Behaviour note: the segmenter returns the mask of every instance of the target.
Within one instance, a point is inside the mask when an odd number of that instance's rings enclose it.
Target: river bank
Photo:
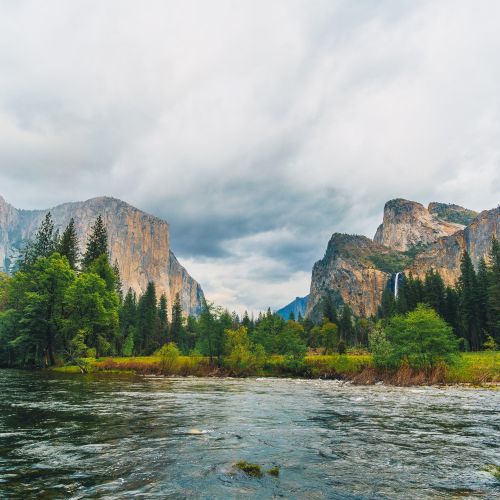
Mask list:
[[[200,356],[180,356],[172,362],[166,363],[158,356],[140,357],[115,357],[92,359],[87,360],[86,370],[105,373],[128,372],[143,375],[216,377],[235,376],[290,377],[317,379],[334,379],[350,381],[356,384],[372,385],[381,382],[397,386],[428,385],[442,384],[446,385],[465,384],[477,386],[497,386],[500,382],[500,352],[490,352],[461,353],[452,366],[441,366],[431,370],[415,370],[405,365],[396,371],[382,370],[375,368],[371,355],[366,354],[324,355],[306,356],[303,362],[292,362],[282,356],[273,356],[267,360],[261,370],[238,373],[225,366]],[[54,372],[81,373],[80,366],[63,366],[51,368]]]

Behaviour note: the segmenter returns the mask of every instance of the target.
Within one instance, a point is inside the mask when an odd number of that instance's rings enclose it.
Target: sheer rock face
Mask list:
[[[426,245],[435,242],[438,238],[451,235],[464,228],[463,225],[447,221],[439,218],[436,214],[431,212],[419,203],[402,199],[394,199],[386,203],[384,209],[383,223],[378,228],[374,237],[374,241],[378,243],[400,251],[405,251],[416,245]],[[436,212],[436,206],[442,206],[442,204],[431,204]],[[454,206],[458,208],[463,207]]]
[[[173,303],[176,293],[180,294],[183,310],[191,315],[200,312],[203,294],[200,286],[179,263],[170,249],[169,226],[165,221],[141,211],[122,201],[106,196],[85,201],[62,204],[50,210],[56,226],[62,231],[73,216],[80,243],[80,250],[83,251],[90,229],[98,215],[101,215],[108,232],[111,261],[117,260],[124,291],[130,287],[139,294],[145,290],[149,281],[155,281],[158,295],[165,292],[171,307]],[[45,216],[48,210],[17,210],[0,198],[0,267],[8,272],[13,260],[25,241],[32,236]]]
[[[335,233],[330,240],[323,259],[315,263],[312,273],[311,286],[306,315],[314,320],[320,320],[322,315],[321,304],[323,298],[330,293],[337,305],[348,304],[357,316],[370,316],[375,314],[380,303],[383,293],[391,274],[377,269],[369,257],[373,255],[393,253],[390,249],[379,244],[364,236],[351,235]]]
[[[433,268],[439,272],[447,285],[454,286],[460,275],[460,261],[464,251],[467,250],[471,257],[473,264],[477,267],[480,259],[487,256],[490,250],[492,237],[500,238],[500,206],[494,209],[483,211],[465,228],[450,236],[441,238],[417,255],[412,265],[407,268],[406,272],[410,271],[416,276],[423,277],[428,269]]]
[[[481,257],[487,256],[491,246],[492,237],[500,238],[500,207],[482,212],[466,227],[445,221],[432,214],[421,204],[404,200],[392,200],[386,204],[384,211],[384,224],[379,227],[373,241],[363,236],[354,236],[342,234],[333,234],[324,257],[313,266],[310,294],[306,315],[314,320],[322,319],[321,300],[330,293],[337,305],[348,304],[356,315],[367,316],[375,314],[382,298],[382,294],[394,272],[411,272],[416,276],[423,278],[428,270],[433,268],[439,272],[447,285],[454,286],[460,275],[460,262],[463,252],[467,249],[476,267]],[[439,211],[455,218],[455,214],[470,216],[474,212],[455,205],[434,204],[430,205],[431,211]],[[402,253],[417,244],[417,254]],[[389,272],[387,266],[394,268]]]

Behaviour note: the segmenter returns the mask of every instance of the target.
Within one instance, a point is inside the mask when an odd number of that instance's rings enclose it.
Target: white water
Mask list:
[[[398,279],[401,272],[397,272],[395,277],[394,290],[394,298],[397,299],[398,297]]]

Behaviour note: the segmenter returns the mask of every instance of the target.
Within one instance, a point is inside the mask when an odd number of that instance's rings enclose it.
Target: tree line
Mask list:
[[[500,246],[494,238],[487,261],[482,258],[476,272],[468,254],[464,253],[461,263],[461,276],[456,287],[446,287],[440,275],[431,269],[422,280],[407,275],[397,298],[388,290],[384,292],[377,318],[357,318],[346,304],[337,310],[332,296],[327,294],[322,303],[321,320],[315,323],[308,318],[290,316],[288,322],[269,309],[254,318],[245,313],[241,318],[235,313],[205,301],[197,318],[183,314],[180,298],[177,294],[170,308],[165,294],[158,294],[154,283],[150,281],[144,293],[137,295],[131,288],[123,295],[117,261],[112,266],[109,256],[107,231],[100,216],[94,221],[81,256],[74,220],[70,221],[61,235],[56,229],[49,212],[32,240],[25,245],[12,276],[0,274],[0,365],[41,367],[62,363],[72,363],[83,357],[120,356],[147,356],[157,352],[167,344],[174,344],[180,353],[207,356],[211,362],[221,365],[224,358],[229,356],[251,365],[253,360],[272,355],[283,355],[293,363],[302,358],[309,348],[321,353],[343,352],[353,347],[367,348],[377,325],[397,316],[416,310],[419,304],[427,304],[452,327],[455,335],[462,340],[462,349],[479,350],[490,340],[500,344]]]

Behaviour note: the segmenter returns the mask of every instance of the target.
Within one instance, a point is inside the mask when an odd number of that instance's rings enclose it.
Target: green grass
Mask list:
[[[457,357],[456,362],[448,368],[447,378],[450,383],[469,383],[473,384],[496,383],[500,383],[500,351],[481,351],[483,352],[463,353]]]
[[[307,355],[303,362],[292,363],[283,356],[273,356],[269,357],[262,371],[251,376],[296,376],[310,378],[338,378],[366,383],[370,383],[376,380],[384,380],[390,383],[399,384],[402,379],[385,372],[379,372],[374,368],[371,354],[334,354],[330,355]],[[162,369],[160,357],[153,356],[145,357],[110,357],[87,360],[91,372],[148,374],[190,376],[223,376],[228,374],[224,369],[211,365],[208,358],[200,356],[180,356],[166,374]],[[422,373],[412,373],[408,383],[435,383],[483,385],[500,383],[500,351],[491,352],[484,351],[471,353],[462,353],[457,356],[454,363],[446,369],[437,382]],[[80,374],[79,366],[61,366],[52,368],[55,372]]]
[[[384,272],[391,274],[401,271],[407,267],[411,263],[412,259],[411,257],[403,253],[397,252],[390,252],[392,253],[380,254],[376,254],[368,256],[368,258],[373,264],[376,268]]]

